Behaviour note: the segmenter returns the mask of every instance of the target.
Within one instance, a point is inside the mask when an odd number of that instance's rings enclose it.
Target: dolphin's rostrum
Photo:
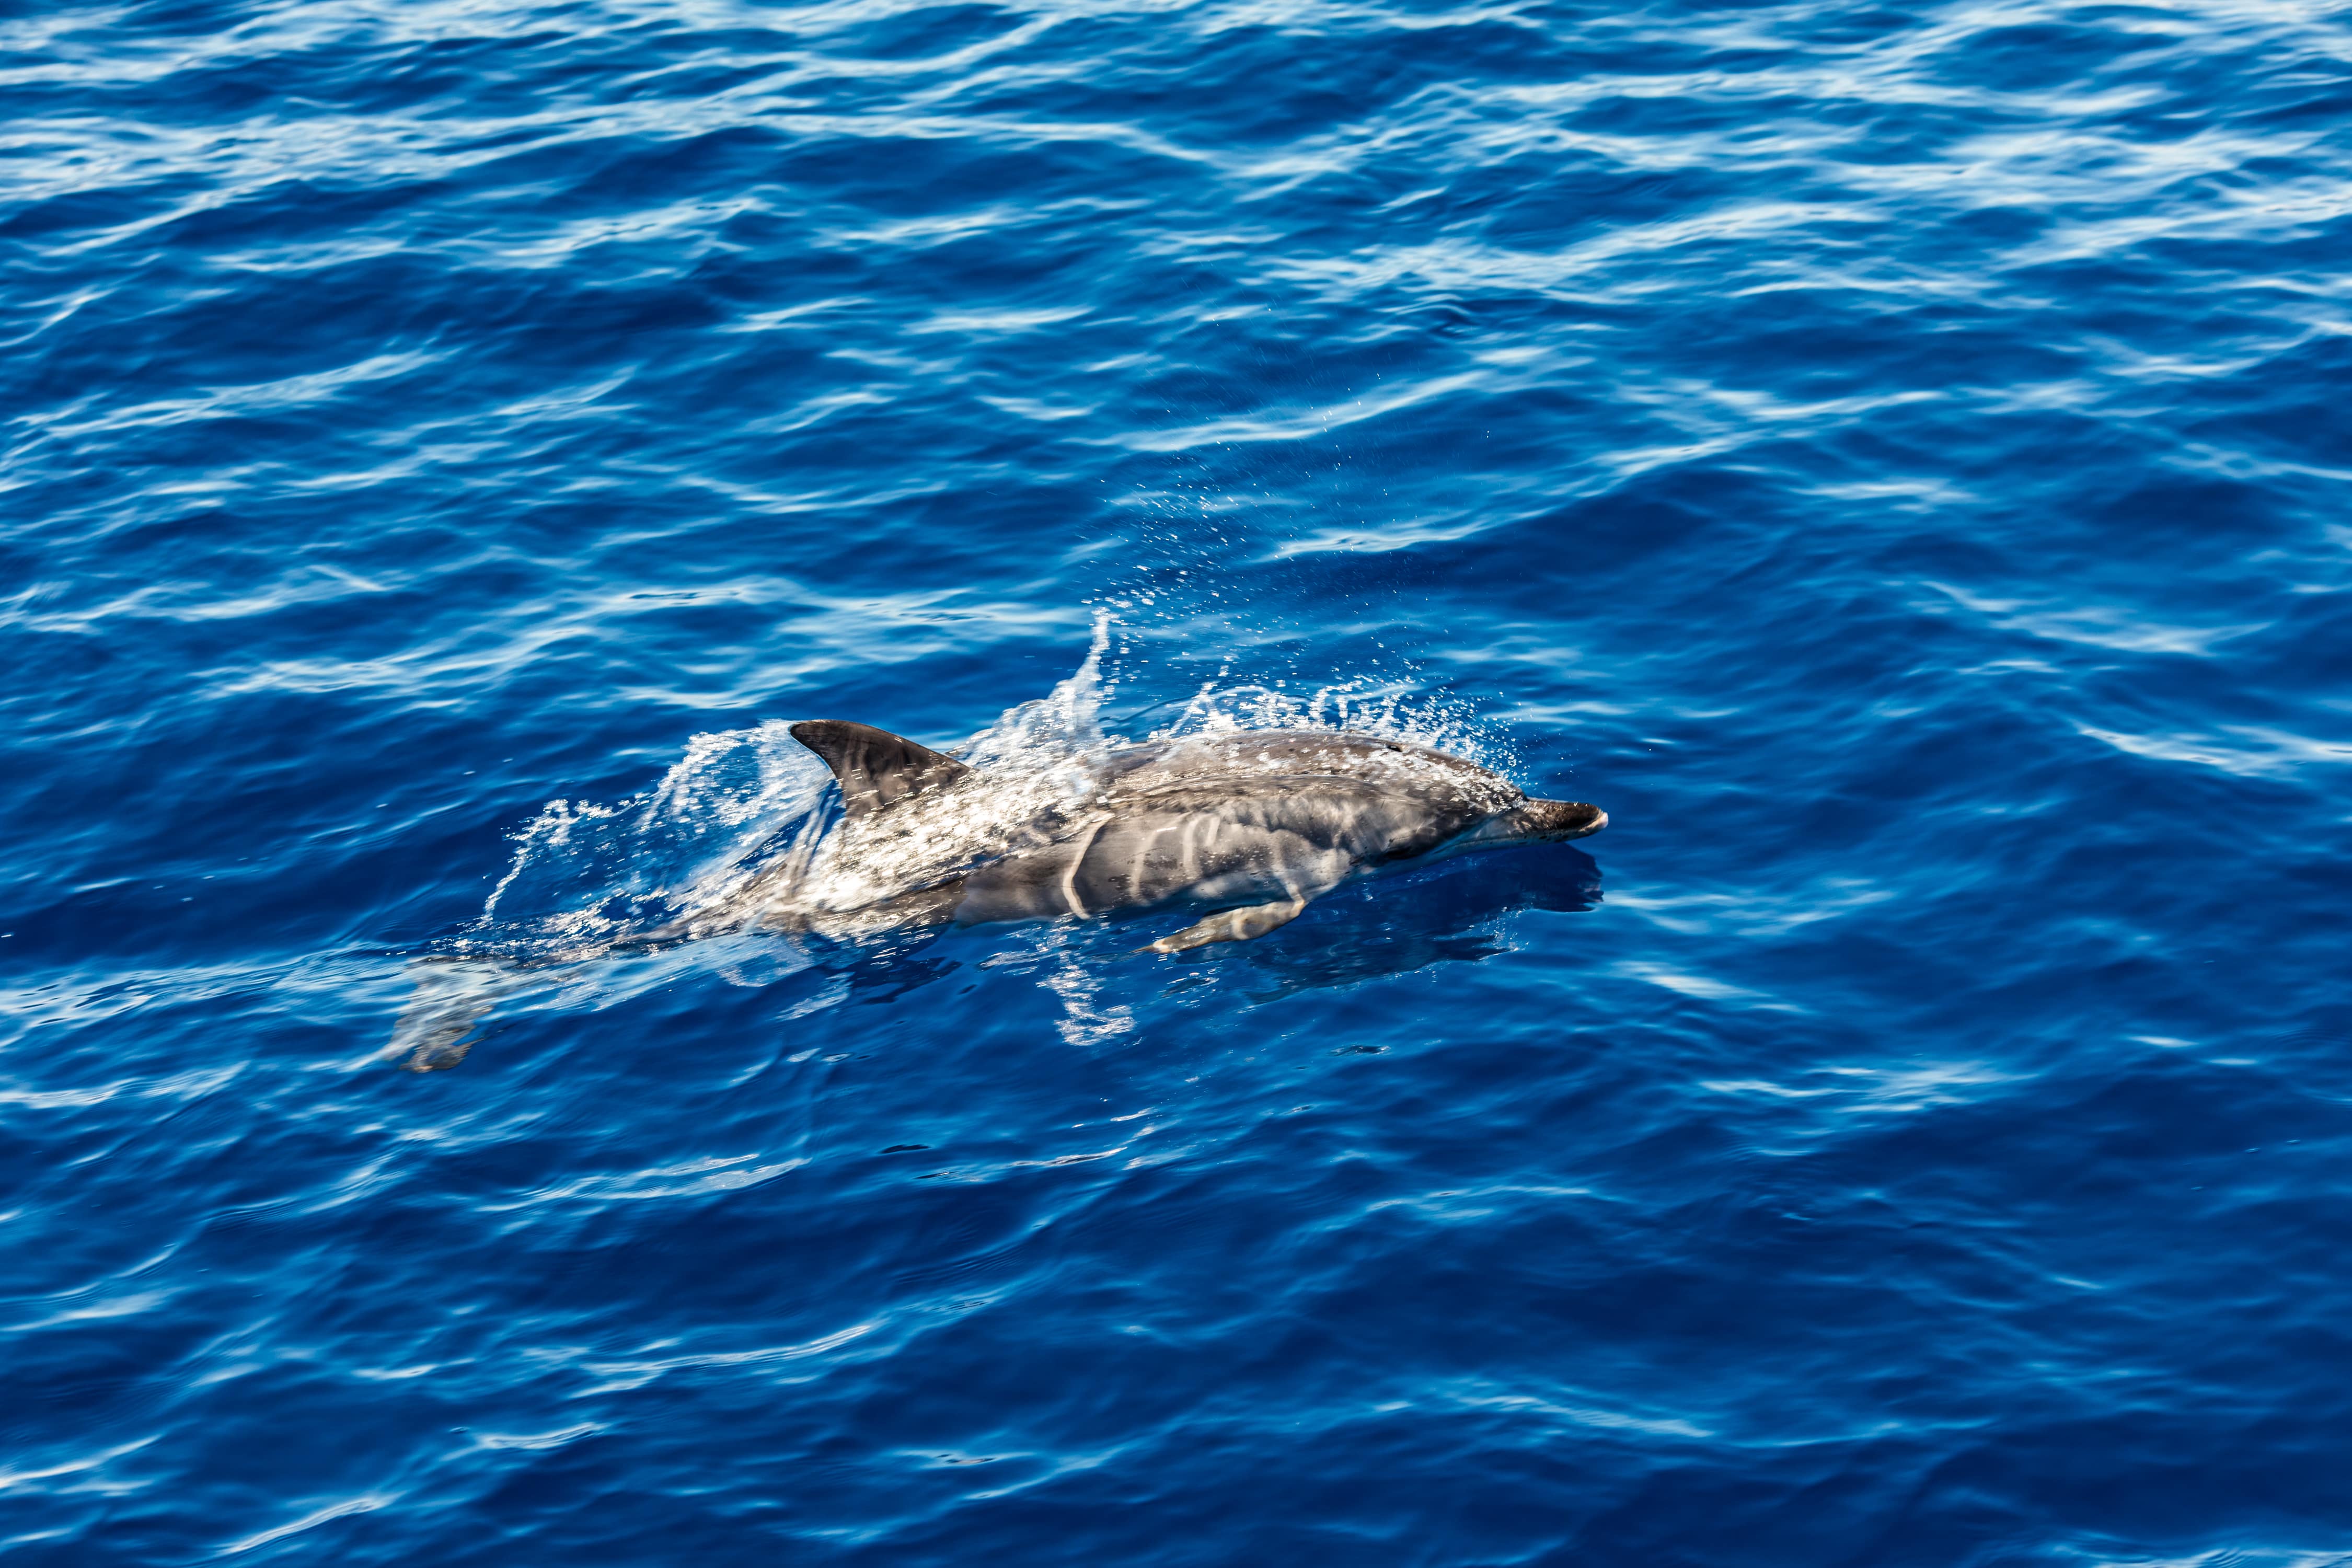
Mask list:
[[[1161,954],[1260,936],[1296,918],[1311,900],[1359,874],[1464,849],[1584,837],[1607,825],[1606,813],[1586,803],[1532,799],[1494,772],[1439,751],[1367,734],[1312,730],[1229,731],[1117,750],[1101,761],[1089,787],[1075,803],[1053,803],[978,861],[917,886],[889,891],[864,906],[874,924],[982,923],[1106,913],[1183,904],[1216,911],[1149,945]],[[929,840],[953,833],[957,793],[984,787],[984,776],[961,762],[872,726],[835,720],[794,723],[790,732],[826,762],[841,786],[846,836]],[[782,908],[763,908],[757,883],[730,903],[755,924],[801,924],[806,919]]]

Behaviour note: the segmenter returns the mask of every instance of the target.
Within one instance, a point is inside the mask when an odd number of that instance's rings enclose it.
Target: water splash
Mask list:
[[[455,953],[548,961],[592,955],[627,935],[724,895],[755,869],[803,851],[820,826],[828,772],[777,720],[742,730],[699,733],[652,789],[613,805],[557,798],[510,837],[515,847],[509,866],[467,931],[448,945]]]
[[[732,893],[727,917],[758,916],[761,905],[839,931],[856,931],[872,922],[857,914],[893,894],[933,886],[1006,851],[1039,828],[1080,809],[1096,789],[1097,764],[1113,743],[1101,726],[1101,712],[1108,691],[1101,667],[1110,641],[1110,617],[1097,613],[1088,652],[1073,673],[1045,696],[1013,707],[953,752],[976,772],[952,790],[912,796],[884,815],[844,819],[828,834],[810,841],[806,857],[780,873],[746,882]]]
[[[1148,732],[1148,741],[1174,741],[1193,735],[1238,731],[1317,730],[1370,734],[1447,752],[1504,773],[1518,760],[1509,746],[1482,723],[1469,703],[1425,692],[1405,680],[1364,679],[1325,683],[1299,692],[1280,682],[1226,681],[1227,670],[1201,685],[1174,720]]]

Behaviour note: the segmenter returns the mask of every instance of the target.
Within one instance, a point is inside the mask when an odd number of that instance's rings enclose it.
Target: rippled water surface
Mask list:
[[[2352,997],[2345,994],[2352,761],[2352,12],[2340,4],[1134,4],[59,0],[0,20],[0,1535],[11,1563],[1999,1564],[2321,1564],[2352,1552]],[[1351,884],[1255,942],[1139,957],[1176,919],[614,944],[826,831],[825,779],[786,723],[865,720],[1051,789],[1059,762],[1117,739],[1317,721],[1423,739],[1612,816],[1605,834]],[[420,994],[476,1025],[449,1070],[406,1073],[394,1025]]]

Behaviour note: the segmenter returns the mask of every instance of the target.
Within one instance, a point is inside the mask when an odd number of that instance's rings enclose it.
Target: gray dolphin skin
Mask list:
[[[1530,798],[1498,774],[1449,753],[1366,734],[1327,731],[1227,731],[1116,750],[1100,762],[1092,788],[1076,805],[1047,807],[1000,852],[950,877],[880,899],[869,909],[892,925],[989,923],[1203,905],[1214,911],[1145,949],[1161,954],[1258,937],[1295,919],[1312,900],[1353,877],[1464,850],[1585,837],[1607,826],[1607,814],[1591,804]],[[790,733],[827,763],[841,788],[846,830],[924,834],[927,807],[983,781],[966,764],[875,727],[835,720],[794,723]]]

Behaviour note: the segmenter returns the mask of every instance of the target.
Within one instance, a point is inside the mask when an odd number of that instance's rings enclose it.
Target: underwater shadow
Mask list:
[[[564,994],[591,1008],[676,979],[686,969],[739,974],[735,983],[778,986],[793,980],[839,989],[830,1001],[853,1005],[887,1004],[957,973],[963,963],[937,951],[941,929],[848,939],[747,933],[632,951],[628,943],[553,961],[456,955],[419,959],[408,966],[415,988],[382,1056],[411,1072],[444,1071],[463,1062],[502,1003],[523,1004]],[[1262,1005],[1309,989],[1351,985],[1444,963],[1475,963],[1510,950],[1502,922],[1518,910],[1585,911],[1601,902],[1601,870],[1591,856],[1566,845],[1539,845],[1464,857],[1461,860],[1348,887],[1318,901],[1303,920],[1269,939],[1201,951],[1192,963],[1243,963],[1274,982],[1268,989],[1244,994]],[[1057,964],[1088,968],[1132,958],[1140,934],[1182,916],[1164,908],[1117,919],[1085,950],[1061,950]],[[757,983],[739,976],[748,969],[766,975]]]
[[[1274,979],[1271,989],[1247,994],[1253,1003],[1267,1004],[1312,988],[1351,985],[1442,963],[1477,962],[1510,950],[1502,925],[1507,916],[1527,909],[1565,913],[1588,911],[1602,901],[1601,869],[1590,855],[1567,845],[1544,845],[1478,854],[1394,881],[1378,880],[1323,900],[1280,941],[1244,944],[1234,957]]]

